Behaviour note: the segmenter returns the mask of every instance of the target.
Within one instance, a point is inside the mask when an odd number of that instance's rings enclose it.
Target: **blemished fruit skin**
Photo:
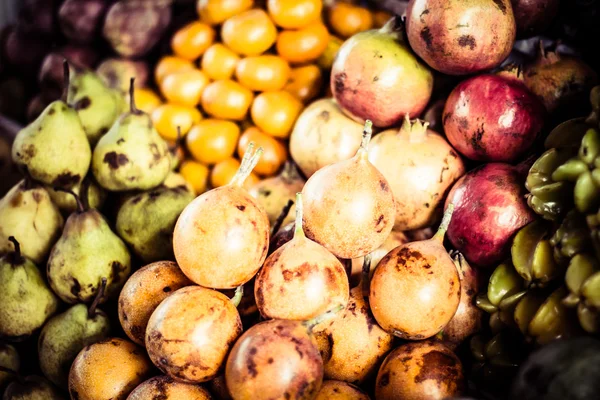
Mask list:
[[[347,382],[331,380],[324,381],[318,394],[315,400],[370,400],[370,397],[356,386]]]
[[[156,376],[142,383],[130,393],[126,400],[211,400],[213,399],[207,390],[197,385],[175,381],[174,379],[168,376]]]

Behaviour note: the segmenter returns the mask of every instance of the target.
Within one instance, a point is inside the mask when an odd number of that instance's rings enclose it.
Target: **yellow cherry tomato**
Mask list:
[[[175,104],[168,103],[159,106],[152,112],[151,116],[154,126],[160,135],[166,140],[174,141],[178,138],[177,130],[178,126],[181,130],[181,135],[185,136],[193,125],[199,123],[202,117],[198,109]]]
[[[210,47],[214,40],[215,36],[215,32],[212,27],[204,23],[197,21],[195,21],[179,29],[173,36],[171,40],[171,47],[176,56],[189,60],[196,60]]]
[[[215,164],[228,158],[232,157],[235,152],[237,143],[240,136],[240,129],[237,124],[231,121],[215,119],[204,119],[194,126],[189,132],[186,137],[186,142],[187,148],[193,157],[198,161],[208,165]]]
[[[165,56],[158,62],[155,68],[155,81],[159,85],[164,77],[173,73],[182,71],[195,69],[194,64],[190,61],[179,57],[171,56]]]
[[[263,55],[257,56],[246,57],[239,62],[236,69],[236,79],[245,87],[253,91],[271,91],[283,89],[290,75],[290,67],[287,61],[276,55]]]
[[[157,107],[162,104],[162,100],[160,98],[153,90],[146,88],[140,88],[134,90],[134,98],[137,109],[149,114]]]
[[[232,157],[220,162],[213,167],[210,176],[210,180],[212,187],[220,187],[229,184],[237,172],[240,166],[240,161],[237,159]],[[260,179],[258,177],[254,172],[251,172],[244,182],[243,186],[248,189],[258,183]]]
[[[221,37],[224,44],[237,53],[248,56],[258,55],[269,49],[275,42],[277,38],[277,30],[273,22],[265,11],[260,9],[253,9],[234,16],[226,20],[222,26],[221,31]]]
[[[243,158],[250,143],[254,143],[256,149],[262,146],[263,152],[254,170],[258,174],[264,176],[272,176],[277,172],[286,160],[288,156],[287,146],[273,137],[266,134],[255,127],[250,127],[244,131],[239,140],[237,149],[239,157]]]
[[[175,72],[163,78],[160,85],[161,92],[168,102],[189,107],[194,107],[199,104],[204,90],[209,83],[209,79],[204,72],[197,69]]]
[[[289,80],[284,89],[305,103],[309,102],[319,94],[323,80],[321,69],[317,66],[313,64],[299,67],[292,69]]]
[[[347,38],[355,34],[373,28],[373,17],[371,13],[368,9],[350,4],[341,2],[337,2],[330,8],[328,21],[334,32],[344,38]]]
[[[338,37],[330,35],[330,39],[327,45],[326,49],[319,57],[316,62],[318,66],[324,70],[330,70],[336,57],[339,50],[344,41]]]
[[[253,0],[198,0],[197,5],[197,11],[202,21],[211,25],[216,25],[220,24],[229,18],[233,16],[249,9],[253,6]]]
[[[324,24],[318,21],[298,30],[285,30],[280,33],[277,39],[276,49],[279,55],[284,59],[291,63],[302,63],[311,62],[315,60],[326,50],[330,35]]]
[[[216,43],[207,49],[202,58],[201,63],[201,68],[208,76],[211,80],[219,80],[230,79],[233,75],[240,58],[235,52],[220,43]]]
[[[192,187],[197,195],[199,195],[206,191],[207,187],[209,173],[209,169],[207,166],[195,161],[191,160],[184,160],[180,168],[179,172],[183,177]]]
[[[252,92],[237,82],[230,80],[221,80],[210,83],[204,90],[201,103],[205,112],[214,117],[219,119],[242,120],[244,119],[252,102],[253,96]]]
[[[266,92],[259,94],[254,101],[251,108],[251,113],[252,119],[255,125],[264,132],[272,136],[285,139],[288,138],[296,120],[300,113],[303,107],[302,102],[288,92],[283,91]]]
[[[269,14],[275,23],[279,26],[286,29],[296,29],[304,27],[319,18],[322,10],[322,0],[267,0],[267,6]]]

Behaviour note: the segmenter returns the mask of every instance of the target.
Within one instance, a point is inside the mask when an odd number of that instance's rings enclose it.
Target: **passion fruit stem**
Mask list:
[[[55,186],[54,190],[64,192],[70,194],[75,198],[77,205],[78,210],[76,210],[80,213],[82,213],[86,211],[86,209],[80,198],[73,190],[64,188],[56,187]]]
[[[63,59],[63,89],[61,97],[61,100],[66,103],[67,103],[68,99],[69,88],[70,82],[70,69],[68,61],[65,59]]]
[[[24,263],[25,259],[22,255],[21,253],[20,244],[14,236],[9,236],[8,240],[13,243],[14,249],[14,251],[12,257],[12,264],[16,265],[20,265]]]
[[[370,274],[371,268],[372,254],[370,253],[366,255],[365,254],[362,268],[361,281],[362,291],[363,297],[366,301],[369,297],[370,289]]]
[[[254,142],[251,142],[246,149],[246,151],[242,160],[239,168],[232,180],[231,179],[230,185],[233,185],[241,187],[245,181],[257,164],[261,156],[263,151],[262,147],[259,147],[254,153]]]
[[[303,324],[307,329],[311,331],[317,325],[323,322],[332,318],[340,311],[345,308],[341,303],[330,310],[314,318],[303,322]]]
[[[289,199],[285,206],[283,207],[281,212],[274,223],[270,233],[271,238],[272,237],[278,232],[282,225],[285,219],[288,215],[291,208],[294,204],[293,200]]]
[[[88,310],[88,319],[92,319],[96,316],[97,312],[96,313],[97,307],[98,305],[105,294],[107,283],[107,279],[108,278],[104,277],[101,280],[100,287],[99,285],[98,291],[93,301]]]
[[[372,135],[372,121],[368,120],[365,121],[363,132],[361,144],[357,154],[365,157],[367,156],[368,148]]]
[[[409,142],[414,143],[422,142],[425,138],[429,124],[428,122],[424,122],[418,119],[411,121],[409,114],[405,114],[404,121],[400,129],[399,134],[408,138]]]
[[[135,81],[135,77],[131,77],[130,80],[129,95],[130,99],[130,113],[133,114],[138,114],[136,115],[142,114],[142,112],[136,108],[134,93],[135,95],[135,84],[134,86]]]
[[[390,36],[399,41],[404,39],[405,23],[400,15],[395,15],[389,19],[379,30],[379,32]]]
[[[296,196],[296,206],[295,225],[294,238],[304,238],[305,236],[302,225],[303,225],[303,212],[302,193],[297,191]]]
[[[445,234],[448,228],[451,221],[452,215],[454,211],[454,203],[449,203],[445,211],[440,225],[437,231],[433,237],[433,239],[443,242]]]
[[[233,297],[230,300],[235,307],[238,307],[241,302],[243,295],[244,291],[244,287],[242,284],[235,289],[235,293]]]

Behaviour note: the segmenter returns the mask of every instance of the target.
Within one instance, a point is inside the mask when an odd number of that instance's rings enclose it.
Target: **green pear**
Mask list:
[[[62,99],[53,102],[31,123],[20,131],[15,138],[12,149],[12,156],[15,163],[35,180],[54,186],[69,188],[81,182],[89,170],[92,152],[88,140],[77,111],[68,105],[66,101],[66,94],[69,89],[67,83]],[[65,79],[68,83],[69,68],[65,65]]]
[[[59,303],[57,298],[47,285],[36,265],[30,260],[21,255],[19,243],[13,236],[8,239],[14,244],[14,251],[0,258],[0,337],[5,337],[12,341],[20,341],[29,337],[33,332],[42,327],[45,321],[57,311]]]
[[[174,172],[170,172],[163,183],[163,186],[169,188],[183,187],[188,191],[195,197],[196,195],[195,191],[191,184],[187,181],[185,179],[180,173]]]
[[[0,393],[6,385],[15,378],[20,368],[20,358],[18,353],[14,346],[4,343],[0,343]]]
[[[181,212],[195,197],[184,187],[169,188],[162,186],[151,191],[140,193],[126,200],[119,210],[116,221],[116,231],[130,247],[136,255],[146,263],[168,259],[174,259],[172,241],[175,224]]]
[[[36,376],[29,376],[19,381],[14,381],[7,387],[1,400],[66,400],[67,398],[55,388],[52,384],[42,377]]]
[[[97,210],[85,208],[77,195],[73,192],[69,191],[76,199],[78,206],[78,210],[72,213],[67,220],[61,236],[51,251],[47,265],[47,275],[50,285],[56,294],[64,301],[70,304],[80,302],[85,303],[93,301],[104,276],[107,280],[106,296],[103,296],[102,301],[117,294],[130,273],[131,269],[130,255],[126,246],[123,242],[110,228],[106,220]]]
[[[114,123],[122,111],[123,105],[123,99],[120,93],[106,86],[100,77],[92,71],[88,70],[80,70],[71,78],[69,93],[69,103],[73,105],[78,114],[90,144],[94,146],[98,141],[110,128]]]
[[[110,324],[108,316],[103,312],[96,308],[104,293],[104,286],[101,286],[94,302],[90,307],[80,303],[73,306],[63,313],[55,316],[46,323],[40,334],[38,344],[39,363],[43,373],[51,382],[64,389],[68,389],[68,376],[71,365],[80,351],[86,346],[107,338],[110,333]],[[106,285],[106,278],[102,282]]]
[[[93,177],[89,176],[82,183],[77,185],[72,188],[73,192],[80,196],[83,202],[87,201],[89,208],[100,209],[106,200],[107,192],[94,181]],[[57,190],[51,187],[47,187],[48,192],[52,200],[63,213],[70,214],[77,209],[77,204],[72,195],[63,191]],[[88,190],[84,193],[80,192],[83,186]]]
[[[46,258],[54,244],[60,235],[64,222],[63,218],[59,210],[52,201],[47,190],[41,185],[33,182],[28,178],[15,185],[0,201],[0,254],[11,251],[13,247],[8,238],[12,236],[22,241],[21,251],[23,255],[37,264],[42,263]]]
[[[167,144],[159,135],[155,129],[149,115],[135,109],[134,95],[130,95],[130,111],[122,114],[111,128],[108,133],[101,138],[94,149],[92,160],[92,171],[99,184],[106,189],[113,191],[148,190],[157,187],[164,181],[170,170],[171,161]],[[133,79],[130,90],[133,91]]]

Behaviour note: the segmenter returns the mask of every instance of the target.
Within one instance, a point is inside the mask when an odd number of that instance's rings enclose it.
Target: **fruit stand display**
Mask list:
[[[600,388],[600,87],[596,40],[600,34],[599,1],[441,0],[29,0],[0,6],[0,386],[1,400],[283,399],[536,400],[597,398]]]

